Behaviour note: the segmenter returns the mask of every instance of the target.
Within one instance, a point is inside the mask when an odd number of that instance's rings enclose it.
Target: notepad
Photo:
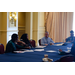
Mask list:
[[[50,50],[48,51],[45,52],[56,52],[58,51]]]
[[[54,44],[54,46],[62,46],[64,44],[62,43],[60,44]]]
[[[24,51],[13,51],[16,53],[24,53]]]
[[[70,53],[72,51],[70,50],[66,50],[68,51],[62,50],[66,52],[66,53]]]
[[[36,49],[33,51],[44,51],[44,49]]]
[[[43,48],[47,46],[36,46],[38,47],[34,47],[37,48]]]
[[[35,52],[32,50],[26,50],[24,51],[13,51],[16,53],[20,53],[31,52]]]
[[[32,50],[26,50],[23,52],[35,52]]]

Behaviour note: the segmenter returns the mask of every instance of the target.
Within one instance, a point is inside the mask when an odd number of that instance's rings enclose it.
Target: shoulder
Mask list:
[[[69,37],[65,39],[70,39],[72,37]]]
[[[46,38],[44,37],[43,37],[42,40]]]
[[[47,38],[51,40],[51,38],[49,37]]]
[[[11,40],[7,42],[9,43],[6,44],[9,44],[13,42]]]
[[[13,45],[14,44],[11,40],[6,44],[9,45]]]

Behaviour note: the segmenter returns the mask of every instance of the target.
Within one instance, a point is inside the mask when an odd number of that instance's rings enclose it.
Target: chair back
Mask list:
[[[39,39],[38,43],[39,41],[39,45],[41,45],[41,39]]]
[[[31,45],[34,47],[36,47],[36,44],[35,40],[30,40]]]
[[[72,55],[68,55],[64,56],[60,58],[60,62],[73,62],[74,60],[74,56]]]
[[[0,44],[0,54],[3,54],[4,52],[4,45],[2,44]]]

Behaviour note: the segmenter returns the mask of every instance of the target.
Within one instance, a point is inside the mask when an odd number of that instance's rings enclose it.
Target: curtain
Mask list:
[[[73,12],[45,12],[45,23],[46,31],[50,32],[49,33],[49,37],[53,39],[54,42],[61,42],[65,41],[66,38],[70,36],[70,30],[72,30],[73,22]]]

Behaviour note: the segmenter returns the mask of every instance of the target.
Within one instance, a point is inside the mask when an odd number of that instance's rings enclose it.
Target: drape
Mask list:
[[[45,23],[46,31],[50,32],[49,33],[49,37],[53,39],[54,42],[63,42],[64,41],[65,43],[65,39],[70,36],[70,30],[72,30],[73,22],[73,12],[45,12]]]

